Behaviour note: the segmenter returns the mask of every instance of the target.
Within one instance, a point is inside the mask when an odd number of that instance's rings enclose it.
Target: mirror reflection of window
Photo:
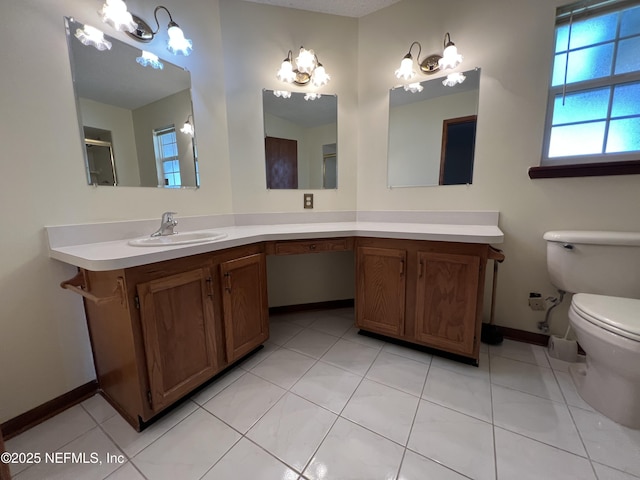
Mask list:
[[[165,127],[166,128],[155,129],[153,132],[156,162],[160,173],[159,185],[171,188],[181,188],[180,162],[178,154],[178,150],[175,126]]]

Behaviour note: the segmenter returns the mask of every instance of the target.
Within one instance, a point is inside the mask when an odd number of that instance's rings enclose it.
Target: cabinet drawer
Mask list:
[[[275,242],[273,253],[276,255],[286,255],[312,253],[340,251],[352,250],[352,240],[349,238],[338,238],[336,239],[327,239],[304,241],[280,242]]]

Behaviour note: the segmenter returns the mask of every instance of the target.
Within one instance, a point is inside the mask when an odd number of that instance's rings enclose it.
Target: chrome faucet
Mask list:
[[[179,222],[172,217],[178,213],[174,212],[163,212],[162,216],[160,228],[155,232],[151,234],[151,237],[164,236],[172,235],[178,233],[174,231],[174,227],[176,227]]]

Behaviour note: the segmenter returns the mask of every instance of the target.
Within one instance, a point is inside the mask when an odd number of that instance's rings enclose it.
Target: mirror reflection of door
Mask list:
[[[472,183],[477,115],[472,115],[463,117],[448,119],[444,119],[443,124],[440,174],[439,185],[451,185],[468,184]]]
[[[94,185],[117,185],[117,180],[115,170],[112,147],[111,142],[85,138],[85,145],[87,154],[88,170],[90,177],[90,183]]]
[[[265,141],[266,167],[267,189],[298,189],[298,176],[297,141],[281,138],[272,137],[266,136]]]
[[[337,144],[333,143],[333,144],[322,145],[323,153],[323,189],[337,189]]]

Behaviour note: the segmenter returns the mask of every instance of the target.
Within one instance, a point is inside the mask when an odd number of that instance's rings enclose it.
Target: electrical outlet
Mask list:
[[[546,305],[544,300],[540,294],[536,293],[530,293],[529,300],[528,298],[529,306],[530,308],[535,311],[545,311],[546,309]]]
[[[304,201],[304,209],[313,209],[313,194],[309,193],[305,193],[303,197]]]

